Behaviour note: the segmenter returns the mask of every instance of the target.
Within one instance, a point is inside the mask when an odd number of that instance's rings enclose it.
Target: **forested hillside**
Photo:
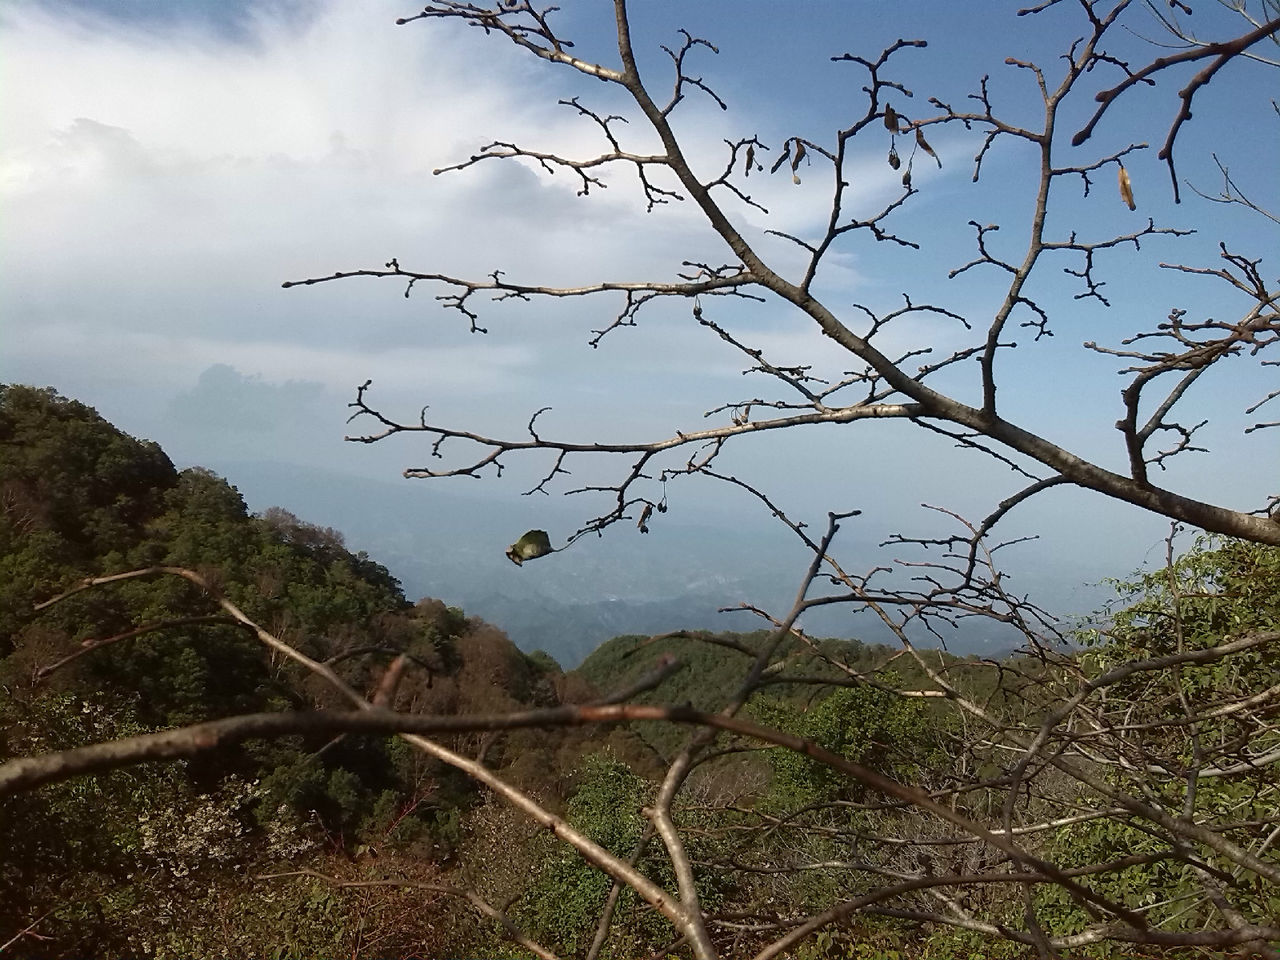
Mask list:
[[[1015,834],[1065,879],[1087,877],[1095,895],[1133,906],[1167,942],[1161,956],[1197,956],[1204,872],[1229,885],[1237,904],[1255,918],[1280,915],[1275,885],[1232,878],[1230,850],[1247,845],[1257,874],[1278,871],[1274,653],[1254,639],[1227,661],[1214,646],[1223,631],[1267,639],[1280,621],[1280,563],[1273,549],[1221,540],[1117,589],[1117,611],[1070,656],[1036,648],[1002,662],[792,635],[683,633],[614,638],[567,675],[545,654],[523,655],[499,629],[432,598],[409,603],[386,568],[280,507],[252,517],[230,483],[202,469],[176,470],[158,446],[124,435],[86,406],[44,389],[0,387],[0,763],[250,712],[299,712],[342,707],[333,689],[228,615],[219,598],[374,701],[407,715],[499,715],[592,702],[629,687],[635,707],[718,712],[734,700],[744,674],[771,649],[740,724],[701,757],[673,814],[682,827],[700,901],[726,954],[757,949],[834,900],[868,906],[798,947],[801,958],[1023,957],[1034,945],[986,933],[1019,916],[1029,896],[1052,938],[1078,943],[1081,957],[1132,956],[1091,933],[1096,918],[1057,883],[1047,883],[869,786],[904,783],[984,831],[1001,829],[1000,792],[1011,775],[1025,776],[1027,810]],[[463,957],[688,955],[657,912],[459,770],[388,736],[297,734],[64,781],[0,799],[0,954],[28,957],[114,956]],[[475,758],[562,823],[673,891],[679,881],[647,820],[667,767],[690,737],[688,725],[649,718],[619,724],[475,730],[436,738],[459,755]],[[1082,691],[1106,695],[1054,749],[1083,741],[1090,768],[1015,772],[1007,746]],[[1124,797],[1175,808],[1191,791],[1215,824],[1221,862],[1157,832]],[[969,915],[973,923],[945,923],[928,911],[931,886]],[[1174,702],[1195,727],[1191,741],[1166,711]],[[1202,783],[1170,772],[1209,771]],[[105,582],[75,593],[87,576]]]
[[[121,582],[38,611],[35,606],[82,579],[155,566],[190,567],[255,620],[367,688],[391,659],[405,653],[410,665],[397,693],[402,708],[431,712],[495,711],[557,702],[564,681],[551,660],[525,657],[496,629],[432,599],[409,604],[385,567],[345,549],[340,532],[311,526],[280,508],[250,517],[233,485],[200,468],[178,472],[158,446],[122,434],[88,407],[48,389],[0,387],[0,757],[50,751],[220,716],[325,705],[326,693],[264,650],[253,635],[227,621],[193,583],[162,575]],[[252,881],[251,871],[284,865],[339,871],[375,847],[410,852],[413,874],[436,876],[463,838],[459,816],[481,800],[469,782],[382,739],[349,737],[316,742],[303,739],[253,744],[190,763],[143,767],[8,800],[0,824],[0,931],[18,932],[40,916],[39,937],[22,941],[22,956],[258,954],[267,942],[282,955],[331,955],[347,935],[343,919],[368,907],[305,880]],[[377,908],[375,925],[392,951],[419,950],[457,933],[448,908],[400,917],[394,895]],[[548,786],[563,742],[528,733],[491,750],[489,759]]]

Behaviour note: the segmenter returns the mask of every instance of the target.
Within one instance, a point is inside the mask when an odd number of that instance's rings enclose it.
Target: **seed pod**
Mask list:
[[[918,147],[922,149],[937,162],[940,168],[942,163],[933,148],[929,145],[925,139],[921,128],[917,127],[915,131],[915,137]]]
[[[791,150],[790,142],[784,142],[784,151],[773,164],[770,169],[770,173],[773,174],[789,159]]]
[[[904,188],[910,189],[912,184],[911,169],[909,165],[904,172],[902,178],[902,184]]]
[[[797,138],[794,142],[796,147],[794,155],[791,164],[791,168],[793,172],[793,183],[798,185],[802,182],[796,171],[801,161],[805,158],[806,150],[804,143]]]
[[[901,165],[901,161],[895,147],[891,147],[888,156],[888,163],[892,169],[897,170]]]
[[[893,133],[899,132],[898,125],[898,118],[896,112],[890,105],[886,105],[884,115],[884,124],[886,129]]]
[[[1131,211],[1136,209],[1136,204],[1134,198],[1130,177],[1125,167],[1121,164],[1119,167],[1118,179],[1120,195],[1122,199]]]

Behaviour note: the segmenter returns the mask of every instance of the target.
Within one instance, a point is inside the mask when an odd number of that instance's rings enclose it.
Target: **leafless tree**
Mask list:
[[[1089,154],[1093,133],[1117,119],[1137,89],[1176,75],[1186,84],[1165,105],[1160,153],[1179,191],[1174,155],[1199,95],[1280,33],[1273,6],[1228,37],[1208,40],[1184,28],[1192,7],[1181,0],[1147,5],[1182,47],[1152,59],[1128,24],[1144,7],[1129,0],[1047,0],[1018,14],[1071,21],[1062,58],[1046,65],[1009,57],[1044,106],[1035,126],[1007,119],[986,77],[959,107],[936,95],[921,110],[893,70],[925,42],[901,39],[874,56],[844,52],[832,57],[860,74],[865,101],[834,134],[727,140],[715,170],[697,170],[671,118],[694,95],[728,107],[694,68],[714,39],[679,32],[666,81],[641,79],[626,2],[615,0],[617,60],[585,61],[556,29],[555,9],[512,0],[486,6],[445,0],[399,22],[450,21],[482,30],[493,42],[625,92],[633,116],[610,116],[590,106],[591,86],[565,104],[602,137],[601,152],[584,157],[508,142],[492,142],[448,170],[508,159],[569,175],[590,195],[611,167],[629,171],[651,212],[678,200],[693,204],[726,248],[724,262],[689,262],[678,276],[553,287],[529,278],[451,276],[399,263],[290,282],[289,286],[373,276],[440,290],[437,299],[480,333],[484,299],[526,301],[600,295],[621,301],[590,342],[636,325],[650,304],[678,299],[777,393],[724,400],[709,425],[642,442],[554,440],[531,414],[525,435],[504,437],[380,410],[365,382],[352,404],[354,420],[375,426],[355,440],[372,443],[397,434],[424,434],[441,466],[406,470],[408,477],[478,476],[524,454],[551,458],[533,493],[558,489],[576,457],[614,458],[608,508],[567,537],[570,542],[628,520],[643,526],[669,507],[655,486],[694,477],[731,485],[754,497],[804,544],[811,557],[790,610],[770,615],[771,639],[756,646],[725,642],[743,657],[743,682],[718,712],[631,703],[637,693],[657,690],[678,664],[662,661],[641,684],[599,703],[497,716],[437,717],[397,714],[365,700],[330,667],[303,656],[220,598],[221,612],[340,692],[353,711],[244,717],[3,765],[0,793],[125,763],[191,754],[232,740],[308,730],[398,733],[420,750],[463,771],[560,839],[616,883],[589,955],[595,957],[607,937],[617,890],[628,887],[670,922],[675,940],[703,960],[727,954],[779,957],[822,929],[845,929],[862,914],[944,925],[1025,945],[1045,958],[1102,941],[1280,956],[1277,790],[1279,687],[1255,669],[1276,662],[1278,631],[1222,629],[1211,643],[1182,641],[1180,606],[1158,628],[1179,639],[1169,647],[1104,662],[1062,652],[1051,617],[1006,587],[991,534],[1010,512],[1052,487],[1075,486],[1214,534],[1280,547],[1275,501],[1250,505],[1211,502],[1157,484],[1169,460],[1197,449],[1204,419],[1187,410],[1190,387],[1230,363],[1255,362],[1280,334],[1279,292],[1257,259],[1224,237],[1218,264],[1168,263],[1171,276],[1220,282],[1230,319],[1193,317],[1182,308],[1111,343],[1084,347],[1121,360],[1125,378],[1116,424],[1127,468],[1118,471],[1027,425],[998,399],[1019,327],[1039,341],[1081,300],[1107,304],[1103,278],[1110,253],[1175,241],[1188,231],[1147,220],[1128,232],[1100,235],[1050,216],[1065,189],[1094,190],[1102,175],[1119,179],[1119,201],[1135,205],[1126,160],[1145,144]],[[820,532],[792,517],[772,492],[720,468],[722,451],[758,433],[885,419],[947,438],[1012,470],[1022,485],[974,522],[939,508],[948,531],[934,538],[894,537],[905,558],[861,572],[845,568],[832,547],[855,511],[833,512]],[[816,282],[834,252],[864,240],[915,249],[893,223],[922,190],[912,178],[916,164],[940,162],[930,138],[954,127],[978,134],[973,180],[1006,141],[1023,145],[1036,188],[1025,214],[1026,245],[1014,255],[994,238],[1001,224],[973,224],[975,253],[947,275],[983,271],[1000,290],[998,309],[984,318],[910,296],[891,309],[823,303]],[[449,732],[643,721],[686,723],[691,729],[644,812],[650,827],[642,844],[660,848],[674,874],[674,890],[602,847],[486,767],[431,738]],[[934,704],[955,769],[914,785],[743,715],[751,700],[781,680],[827,687],[882,690]],[[765,745],[787,748],[837,772],[854,788],[787,812],[757,810],[729,796],[706,802],[726,817],[707,829],[738,833],[735,855],[702,862],[689,851],[694,779],[729,753]],[[732,308],[746,298],[781,304],[815,324],[851,371],[834,382],[772,360],[733,324]],[[927,682],[895,687],[881,670],[859,670],[809,639],[798,626],[805,612],[835,605],[876,618]],[[829,216],[812,236],[756,230],[742,212],[766,213],[747,190],[769,153],[773,170],[828,178]],[[1013,663],[955,664],[918,649],[921,630],[940,636],[975,617],[1007,625],[1027,641],[1027,656]],[[935,358],[926,343],[892,350],[888,336],[918,317],[944,319],[970,332],[967,344]],[[869,150],[886,157],[902,188],[869,210],[850,190],[852,164]],[[704,905],[698,880],[708,871],[733,874],[750,894],[725,911]],[[1032,282],[1056,267],[1079,283],[1062,302]],[[641,121],[662,145],[655,153],[629,150],[624,120]],[[1267,203],[1245,197],[1220,162],[1225,185],[1218,200],[1252,207],[1265,225]],[[799,270],[776,267],[765,232],[803,252]],[[816,877],[814,900],[780,902],[775,894],[802,877]],[[1132,890],[1135,868],[1166,886]],[[201,580],[193,572],[175,569],[133,573]],[[1243,400],[1250,415],[1280,392]],[[1257,123],[1268,119],[1261,106],[1242,108]],[[492,901],[471,890],[482,914]]]

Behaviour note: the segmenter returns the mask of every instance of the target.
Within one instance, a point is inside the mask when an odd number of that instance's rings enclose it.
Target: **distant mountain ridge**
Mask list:
[[[681,629],[750,630],[760,625],[749,615],[716,612],[746,601],[776,606],[787,603],[791,585],[779,590],[780,573],[796,575],[800,553],[761,550],[758,533],[674,522],[655,526],[648,536],[623,526],[582,542],[548,560],[517,567],[504,557],[505,546],[534,524],[559,532],[575,529],[582,518],[571,503],[468,497],[427,482],[384,482],[289,465],[241,461],[212,464],[235,484],[254,511],[279,505],[311,521],[342,530],[352,548],[363,549],[387,565],[401,581],[408,596],[434,596],[503,627],[522,650],[543,649],[570,669],[605,641],[620,634]]]
[[[516,567],[505,558],[504,548],[532,525],[563,533],[576,529],[583,519],[582,508],[572,500],[466,496],[429,481],[377,481],[331,471],[257,461],[229,461],[210,464],[232,481],[256,512],[279,504],[312,522],[340,529],[352,547],[365,550],[395,573],[409,597],[434,596],[500,626],[523,651],[544,650],[570,670],[601,645],[615,636],[676,630],[751,631],[766,625],[750,612],[718,612],[748,603],[779,613],[788,610],[808,558],[789,533],[772,524],[689,522],[668,515],[645,536],[629,525],[616,526],[600,538],[590,537],[547,560]],[[952,653],[987,655],[1014,647],[1018,641],[1000,634],[998,625],[974,622],[947,640]],[[870,618],[856,619],[837,607],[810,612],[804,626],[815,635],[850,638],[876,627]],[[936,639],[920,637],[923,646],[936,646]]]

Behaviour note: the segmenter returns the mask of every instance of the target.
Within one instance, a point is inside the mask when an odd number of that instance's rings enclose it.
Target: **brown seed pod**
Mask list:
[[[917,127],[915,131],[915,137],[918,147],[922,149],[937,162],[940,168],[942,163],[933,148],[929,145],[925,139],[921,128]]]
[[[1132,189],[1131,179],[1124,165],[1119,165],[1118,182],[1121,199],[1127,204],[1128,208],[1132,211],[1136,209],[1136,205]]]

